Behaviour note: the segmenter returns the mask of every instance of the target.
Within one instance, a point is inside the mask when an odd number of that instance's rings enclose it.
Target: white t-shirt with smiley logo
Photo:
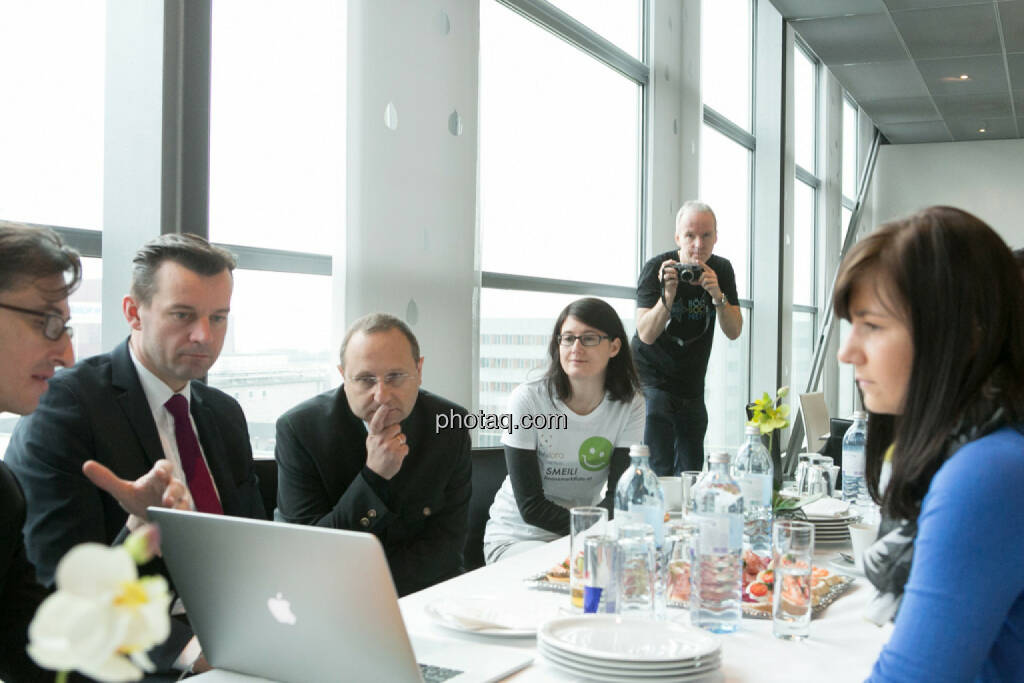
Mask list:
[[[567,509],[577,506],[594,505],[601,501],[613,449],[641,443],[645,420],[645,405],[643,395],[639,392],[630,403],[611,400],[607,395],[598,407],[587,415],[577,415],[561,401],[549,397],[544,379],[521,384],[513,392],[508,403],[513,425],[511,433],[502,433],[502,443],[507,446],[536,452],[545,498]],[[525,522],[519,512],[510,478],[506,478],[491,507],[485,533],[485,544],[524,540],[554,540],[558,535]],[[527,428],[522,426],[524,416],[545,416],[550,424],[544,428]],[[561,429],[555,420],[549,418],[554,415],[566,415],[565,428]]]

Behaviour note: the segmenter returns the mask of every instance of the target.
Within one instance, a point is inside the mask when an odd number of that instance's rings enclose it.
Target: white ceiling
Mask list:
[[[1024,0],[771,0],[808,47],[820,58],[892,143],[905,143],[1018,138],[1024,134]]]

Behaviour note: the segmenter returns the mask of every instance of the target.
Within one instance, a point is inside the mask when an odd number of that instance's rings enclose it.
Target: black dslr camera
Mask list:
[[[676,270],[679,281],[685,283],[693,283],[699,281],[704,271],[702,266],[698,264],[686,264],[676,263],[669,266]]]

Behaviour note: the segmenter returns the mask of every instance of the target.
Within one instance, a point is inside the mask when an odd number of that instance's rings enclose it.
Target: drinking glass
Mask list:
[[[604,536],[607,532],[608,512],[605,508],[591,506],[570,508],[570,597],[572,606],[580,610],[583,606],[584,568],[584,540],[589,536]]]
[[[691,511],[692,499],[691,491],[699,478],[704,472],[698,471],[685,471],[681,473],[682,497],[682,509],[684,517],[689,515]]]
[[[802,495],[819,495],[829,497],[833,494],[831,474],[823,465],[815,464],[809,464],[806,468],[799,492]]]
[[[798,453],[798,464],[795,471],[795,484],[798,493],[804,491],[807,473],[807,469],[810,464],[810,458],[809,454],[805,452]]]
[[[664,583],[665,603],[688,608],[691,589],[691,570],[696,551],[698,526],[691,522],[674,522],[667,525],[665,544],[662,551],[665,559],[666,575]]]
[[[651,617],[655,614],[656,556],[652,534],[643,536],[633,535],[619,538],[617,542],[617,563],[618,575],[616,600],[619,613],[638,616]]]
[[[616,613],[617,572],[617,541],[613,536],[587,536],[584,541],[584,585],[583,608],[584,613]]]
[[[774,564],[773,615],[773,634],[779,638],[789,640],[800,640],[808,638],[812,607],[812,561],[814,545],[814,528],[812,523],[789,520],[776,520],[773,527],[772,541]]]

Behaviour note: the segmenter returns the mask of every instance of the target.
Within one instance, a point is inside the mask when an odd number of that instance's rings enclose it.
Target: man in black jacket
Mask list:
[[[193,380],[203,377],[219,355],[225,337],[233,283],[234,257],[193,234],[166,234],[146,243],[134,257],[131,291],[123,300],[123,311],[130,328],[130,337],[110,353],[93,356],[52,378],[36,411],[16,424],[5,458],[24,490],[27,504],[26,547],[42,584],[52,586],[57,562],[72,546],[88,541],[110,545],[143,521],[91,481],[97,462],[125,481],[138,480],[163,459],[170,461],[175,477],[185,483],[198,511],[265,519],[254,468],[246,422],[239,404],[223,392]],[[183,650],[192,634],[175,623],[170,640],[151,657],[159,668],[188,667],[199,653],[196,643]]]
[[[373,314],[357,320],[347,332],[341,351],[342,387],[313,397],[287,412],[277,422],[276,457],[279,469],[277,518],[283,521],[374,533],[382,542],[398,593],[404,596],[462,572],[471,482],[470,440],[466,428],[436,429],[438,415],[466,414],[464,408],[421,389],[423,359],[415,336],[404,322],[386,314]]]
[[[82,280],[80,258],[50,230],[0,221],[0,358],[0,411],[26,415],[36,408],[56,367],[73,365],[68,298]],[[53,672],[43,671],[29,660],[26,651],[28,625],[48,591],[36,582],[36,572],[26,556],[22,528],[27,514],[23,490],[9,468],[0,461],[0,606],[0,679],[20,682],[53,681]],[[170,464],[162,459],[136,481],[121,480],[99,463],[89,462],[90,477],[112,494],[125,509],[142,514],[149,504],[185,508],[191,503],[183,483],[172,477]]]

